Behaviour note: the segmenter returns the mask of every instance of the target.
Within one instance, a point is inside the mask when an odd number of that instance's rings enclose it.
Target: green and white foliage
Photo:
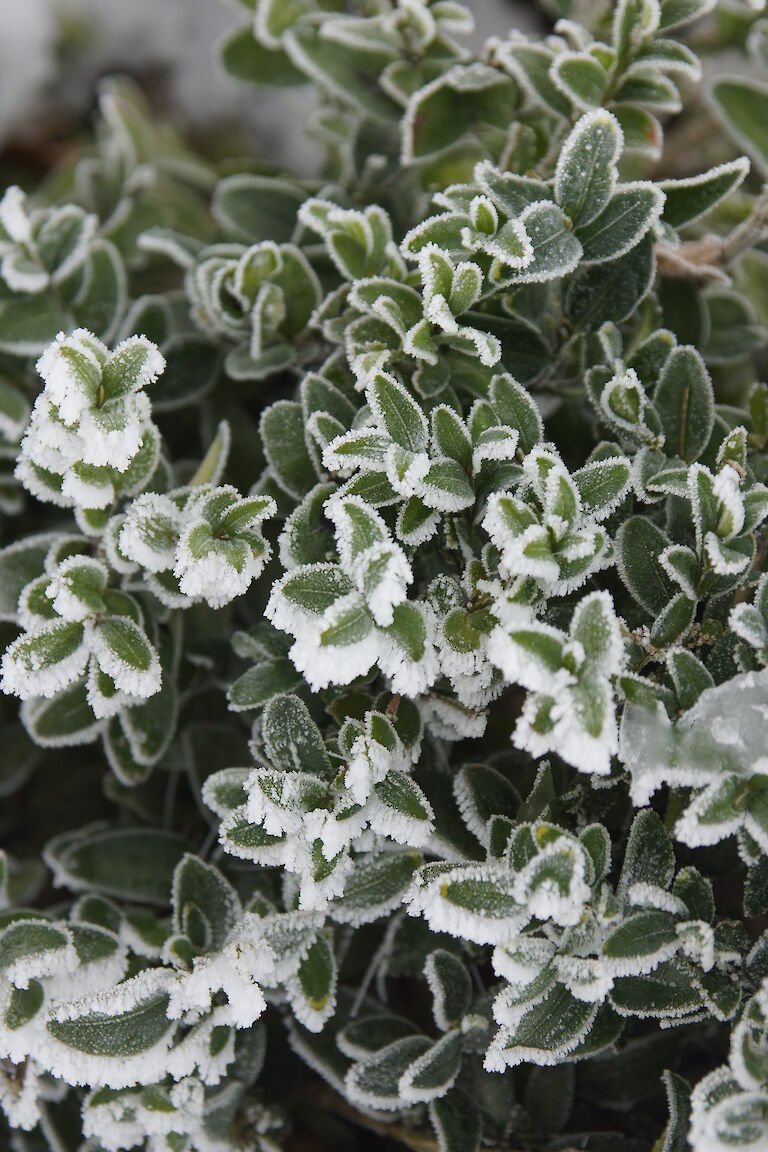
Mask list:
[[[25,194],[16,186],[10,186],[0,202],[0,219],[2,230],[0,275],[7,286],[12,292],[34,295],[65,282],[87,258],[89,246],[97,230],[97,218],[75,205],[30,210]]]
[[[275,501],[269,496],[242,497],[232,485],[214,486],[206,484],[161,493],[151,492],[141,495],[107,525],[107,548],[111,547],[114,566],[129,573],[139,568],[156,597],[169,607],[182,607],[202,600],[217,609],[247,591],[252,581],[259,576],[270,554],[270,548],[260,531],[261,522],[276,511]]]
[[[130,495],[142,487],[157,465],[159,454],[159,434],[152,423],[150,402],[145,390],[163,370],[166,363],[156,347],[144,337],[133,337],[119,345],[113,353],[89,332],[79,328],[67,338],[62,332],[39,360],[36,367],[45,384],[35,402],[30,421],[22,441],[16,474],[26,489],[39,500],[83,510],[84,514],[110,507],[120,492]]]
[[[15,168],[0,199],[0,603],[3,747],[0,776],[0,1147],[19,1152],[274,1152],[283,1143],[365,1147],[368,1129],[389,1144],[448,1152],[500,1148],[602,1152],[757,1152],[768,1141],[768,756],[768,254],[767,25],[754,3],[701,0],[542,0],[539,38],[511,30],[470,51],[471,14],[454,0],[239,0],[240,24],[216,48],[223,68],[249,85],[313,86],[314,176],[279,170],[268,157],[225,158],[226,137],[198,157],[125,80],[100,85],[95,138],[70,149],[38,190]]]
[[[568,633],[536,619],[531,612],[510,601],[499,612],[501,619],[488,640],[488,654],[508,682],[518,682],[529,691],[513,737],[517,746],[537,758],[553,750],[579,770],[600,775],[609,775],[612,755],[618,751],[618,736],[613,699],[613,683],[625,664],[624,644],[609,595],[596,591],[582,598],[574,611]]]
[[[378,846],[389,841],[405,846],[424,847],[434,830],[434,814],[425,794],[411,775],[412,763],[419,757],[421,728],[418,711],[404,704],[397,714],[371,710],[360,720],[348,717],[331,740],[326,741],[302,701],[294,695],[277,695],[264,708],[260,733],[251,743],[255,769],[228,768],[208,778],[202,795],[208,805],[221,819],[219,838],[223,849],[235,857],[266,865],[280,865],[297,877],[299,908],[325,911],[343,923],[363,923],[382,915],[389,907],[399,905],[402,885],[396,885],[383,902],[374,879],[369,876],[367,899],[361,902],[359,893],[346,903],[342,898],[348,882],[354,893],[358,879],[363,886]],[[403,854],[403,877],[407,881],[420,857],[412,852]]]

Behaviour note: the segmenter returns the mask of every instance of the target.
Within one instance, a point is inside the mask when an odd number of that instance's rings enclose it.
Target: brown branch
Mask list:
[[[751,214],[725,237],[710,233],[698,239],[684,242],[674,249],[661,243],[656,246],[657,268],[659,275],[669,278],[728,281],[726,265],[747,249],[764,240],[768,234],[768,185],[765,185],[757,198]]]

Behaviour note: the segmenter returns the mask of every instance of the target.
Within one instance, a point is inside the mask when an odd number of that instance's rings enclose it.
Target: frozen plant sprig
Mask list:
[[[16,476],[37,499],[67,507],[99,510],[111,506],[119,491],[131,492],[132,468],[142,454],[152,462],[139,468],[141,482],[153,468],[159,451],[159,437],[151,419],[151,403],[144,389],[161,374],[166,364],[158,348],[144,337],[131,337],[112,352],[91,333],[78,328],[68,337],[63,332],[38,361],[37,369],[45,384],[35,403],[31,419],[22,441]]]
[[[710,0],[546,4],[547,35],[503,34],[468,52],[469,14],[452,0],[254,2],[217,52],[239,79],[313,84],[319,168],[311,180],[265,158],[197,157],[125,80],[100,85],[98,127],[29,198],[12,186],[0,202],[0,619],[4,628],[4,700],[0,798],[9,844],[0,861],[0,1145],[161,1152],[275,1152],[294,1122],[299,1142],[330,1110],[339,1142],[361,1143],[360,1127],[405,1145],[471,1152],[487,1147],[657,1147],[712,1152],[764,1144],[768,794],[765,749],[768,388],[765,226],[765,22],[734,4],[712,17]],[[706,45],[712,79],[700,90],[695,45]],[[741,43],[751,62],[727,75]]]

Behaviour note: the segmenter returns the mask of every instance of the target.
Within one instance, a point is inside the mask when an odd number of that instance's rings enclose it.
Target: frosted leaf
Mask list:
[[[11,1067],[6,1070],[0,1063],[0,1108],[13,1128],[30,1131],[36,1127],[41,1117],[39,1104],[41,1097],[45,1072],[33,1059],[27,1058],[22,1065],[21,1060],[12,1063]]]
[[[366,725],[367,731],[361,734],[354,740],[345,771],[345,785],[355,803],[364,804],[368,799],[375,784],[383,780],[393,766],[405,766],[407,762],[400,742],[393,731],[393,747],[387,747],[376,739],[371,731],[370,713]]]
[[[434,830],[434,814],[428,802],[423,803],[423,807],[417,818],[407,812],[395,810],[391,805],[383,803],[376,794],[368,801],[368,818],[371,829],[379,835],[400,844],[418,848],[426,847]]]
[[[403,551],[391,541],[386,525],[379,514],[358,497],[330,500],[326,506],[326,514],[334,525],[338,551],[342,565],[364,597],[376,623],[384,626],[392,624],[392,609],[406,599],[406,587],[413,579],[411,570]]]
[[[45,383],[48,398],[57,408],[62,420],[68,425],[74,424],[87,409],[96,402],[102,374],[102,367],[108,354],[108,348],[84,329],[77,329],[68,338],[62,331],[39,359],[36,368]]]
[[[83,412],[80,417],[78,431],[84,443],[83,462],[97,466],[110,466],[120,473],[124,473],[144,443],[144,429],[150,417],[151,409],[149,398],[142,393],[107,402],[100,408]]]
[[[173,1039],[174,1028],[165,1015],[168,995],[175,980],[173,973],[166,969],[149,969],[112,988],[87,994],[79,999],[60,1003],[52,1009],[47,1025],[49,1036],[42,1040],[36,1053],[38,1062],[53,1074],[73,1084],[119,1088],[138,1083],[151,1083],[164,1077],[167,1066],[168,1050]],[[111,1051],[106,1037],[99,1046],[99,1055],[94,1054],[87,1040],[78,1041],[78,1035],[86,1034],[91,1028],[105,1029],[107,1036],[115,1036],[116,1051]],[[125,1025],[126,1014],[130,1014],[133,1054],[127,1054],[118,1038]]]
[[[419,705],[425,723],[439,738],[451,741],[479,738],[485,732],[487,720],[485,712],[476,710],[446,696],[432,693],[420,700]]]
[[[270,954],[261,941],[258,951],[249,931],[241,936],[234,928],[233,941],[213,956],[195,957],[191,973],[181,973],[171,989],[167,1011],[169,1019],[195,1018],[211,1010],[214,995],[221,991],[227,996],[229,1008],[222,1014],[223,1020],[239,1028],[250,1028],[267,1007],[257,980],[269,977],[272,967]]]
[[[564,665],[565,639],[560,630],[537,621],[531,612],[521,606],[511,605],[507,617],[514,630],[510,631],[507,624],[500,625],[491,633],[486,646],[489,658],[495,663],[510,682],[518,682],[531,691],[540,691],[555,695],[563,688],[575,682],[575,675]]]
[[[550,920],[562,926],[571,926],[577,923],[590,896],[590,890],[585,881],[585,861],[583,849],[569,838],[564,836],[546,845],[516,876],[512,892],[520,904],[525,905],[530,916],[542,920]],[[547,827],[533,830],[536,837]]]
[[[22,990],[27,989],[31,981],[62,971],[71,971],[77,967],[78,961],[70,933],[64,924],[54,924],[44,919],[23,919],[12,921],[0,933],[0,974],[5,981]]]
[[[541,975],[555,954],[555,945],[547,939],[532,936],[521,937],[519,941],[502,944],[493,949],[492,963],[494,972],[514,986],[525,986]]]
[[[118,690],[113,679],[102,671],[96,659],[91,657],[88,665],[86,694],[88,702],[96,718],[100,720],[107,719],[120,714],[124,708],[134,706],[137,702],[137,698],[126,693]]]
[[[613,986],[614,978],[599,958],[562,955],[555,958],[554,964],[559,978],[575,998],[586,1003],[602,1004]]]
[[[171,569],[175,562],[176,546],[182,515],[177,503],[168,496],[155,493],[147,493],[140,496],[128,507],[119,537],[119,546],[125,556],[150,572],[158,572]]]
[[[107,569],[98,561],[85,556],[74,556],[61,563],[48,584],[46,595],[52,602],[52,606],[58,615],[69,621],[82,622],[92,615],[104,610],[102,594],[106,587],[108,576]]]
[[[243,557],[237,557],[240,567],[226,554],[222,555],[213,545],[207,556],[197,557],[190,552],[188,542],[194,531],[204,525],[203,521],[194,521],[185,527],[180,538],[174,573],[179,580],[180,592],[192,599],[204,599],[211,607],[219,608],[244,593],[263,568],[264,556],[254,558],[252,553],[245,553]]]
[[[115,496],[114,484],[106,470],[91,469],[77,462],[64,476],[61,486],[61,494],[72,505],[98,510],[108,508],[113,503]]]
[[[411,644],[407,646],[391,633],[379,633],[378,664],[383,674],[389,678],[392,692],[411,698],[419,697],[430,688],[440,674],[440,662],[430,634],[429,624],[423,609],[420,605],[409,603],[408,607],[418,612],[424,622],[424,636],[421,650],[417,653]]]
[[[102,671],[112,678],[117,688],[129,695],[144,698],[150,697],[160,690],[162,672],[158,655],[139,627],[126,617],[114,617],[87,629],[87,642]]]
[[[768,1135],[768,1123],[765,1119],[768,1097],[763,1090],[743,1091],[730,1069],[726,1066],[717,1069],[705,1077],[695,1086],[691,1098],[691,1120],[689,1134],[690,1144],[699,1152],[725,1152],[735,1146],[757,1152],[763,1146]]]
[[[13,185],[7,188],[0,202],[0,225],[14,243],[26,245],[30,244],[32,240],[32,235],[26,195],[19,186]]]
[[[336,601],[326,612],[319,622],[306,625],[300,629],[290,650],[289,655],[296,669],[303,674],[314,691],[332,684],[345,684],[364,674],[377,662],[380,647],[378,634],[372,629],[359,639],[340,645],[324,642],[324,634],[330,633],[353,612],[357,615],[363,607],[363,601],[357,592]]]
[[[21,636],[9,646],[2,658],[2,690],[26,700],[32,697],[50,698],[83,675],[88,660],[89,652],[81,626],[62,620],[55,620],[41,627],[33,634]]]
[[[423,869],[416,876],[405,898],[410,916],[423,915],[433,932],[443,932],[481,944],[501,943],[514,936],[530,918],[524,906],[520,905],[514,895],[515,879],[504,864],[490,861],[481,865],[464,865],[451,869],[441,869],[433,876]]]

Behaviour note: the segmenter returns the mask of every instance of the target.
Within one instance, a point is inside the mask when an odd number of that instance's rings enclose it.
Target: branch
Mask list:
[[[659,275],[669,278],[680,278],[729,282],[725,266],[743,252],[766,239],[768,235],[768,184],[760,193],[748,218],[740,224],[725,238],[711,233],[696,240],[684,242],[675,248],[660,244],[656,246],[657,268]]]

